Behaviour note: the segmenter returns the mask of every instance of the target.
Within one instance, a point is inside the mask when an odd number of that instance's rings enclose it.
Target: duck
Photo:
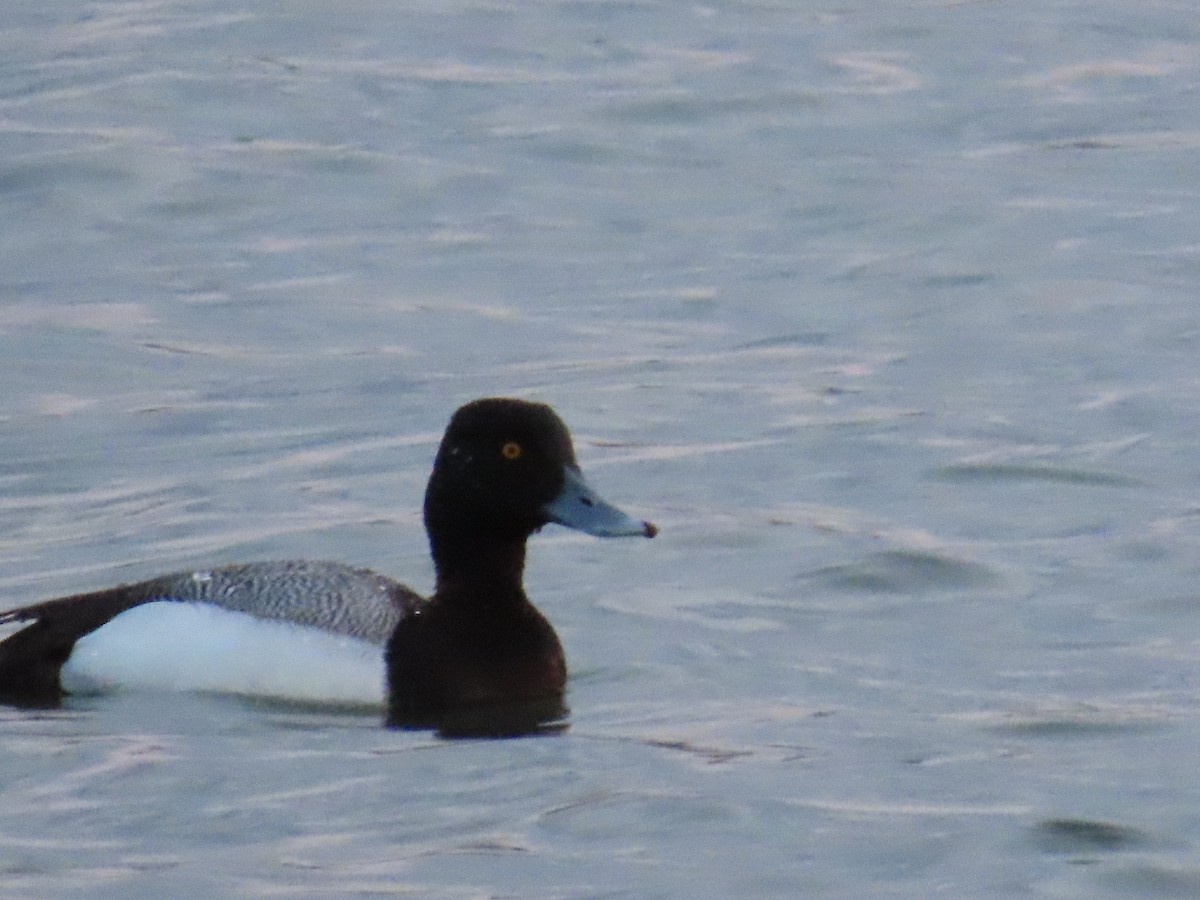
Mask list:
[[[550,621],[528,600],[523,583],[527,540],[549,523],[601,537],[656,536],[657,526],[631,516],[602,499],[582,475],[568,427],[549,405],[514,398],[488,397],[468,402],[453,413],[438,448],[424,496],[423,517],[435,574],[435,590],[428,598],[386,575],[334,561],[290,559],[234,564],[180,572],[0,611],[0,671],[0,702],[23,707],[58,707],[69,695],[102,692],[123,686],[232,692],[287,701],[360,701],[381,704],[389,727],[437,729],[447,734],[522,734],[565,721],[567,669],[563,647]],[[221,647],[258,672],[242,687],[223,689],[226,665],[202,661],[206,675],[188,678],[194,651],[206,642]],[[244,644],[247,627],[269,635],[261,644]]]

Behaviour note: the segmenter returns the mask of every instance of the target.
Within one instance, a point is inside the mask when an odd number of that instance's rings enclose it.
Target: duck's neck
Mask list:
[[[473,538],[459,534],[452,540],[440,540],[431,534],[430,544],[437,577],[436,596],[454,595],[485,604],[526,602],[523,586],[523,574],[525,559],[525,539],[503,541]]]

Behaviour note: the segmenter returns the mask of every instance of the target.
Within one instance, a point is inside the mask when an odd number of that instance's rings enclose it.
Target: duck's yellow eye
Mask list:
[[[516,442],[511,441],[505,443],[501,448],[501,453],[504,458],[511,461],[519,458],[522,454],[523,450],[520,444]]]

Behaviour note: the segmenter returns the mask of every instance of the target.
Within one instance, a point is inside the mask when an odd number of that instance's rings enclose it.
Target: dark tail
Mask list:
[[[74,648],[76,641],[99,628],[121,613],[156,598],[141,585],[134,584],[46,601],[0,613],[0,626],[24,622],[30,623],[0,643],[0,703],[30,707],[53,707],[58,705],[64,695],[60,678],[61,669]]]

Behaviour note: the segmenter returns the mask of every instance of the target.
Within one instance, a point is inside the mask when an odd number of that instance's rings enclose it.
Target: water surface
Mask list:
[[[1195,160],[1200,141],[1200,27],[1187,5],[1112,3],[436,2],[255,5],[133,2],[7,4],[0,14],[0,601],[8,606],[192,566],[300,555],[372,566],[427,590],[431,580],[418,509],[435,442],[453,407],[480,394],[514,394],[554,403],[575,432],[583,465],[604,496],[663,527],[655,542],[600,542],[548,528],[530,547],[529,590],[560,631],[572,668],[570,729],[554,738],[456,742],[382,729],[375,715],[271,706],[228,697],[127,694],[76,700],[57,712],[0,711],[0,893],[27,897],[402,894],[432,897],[1195,896],[1200,890],[1197,775],[1200,534],[1197,457],[1200,249]]]

